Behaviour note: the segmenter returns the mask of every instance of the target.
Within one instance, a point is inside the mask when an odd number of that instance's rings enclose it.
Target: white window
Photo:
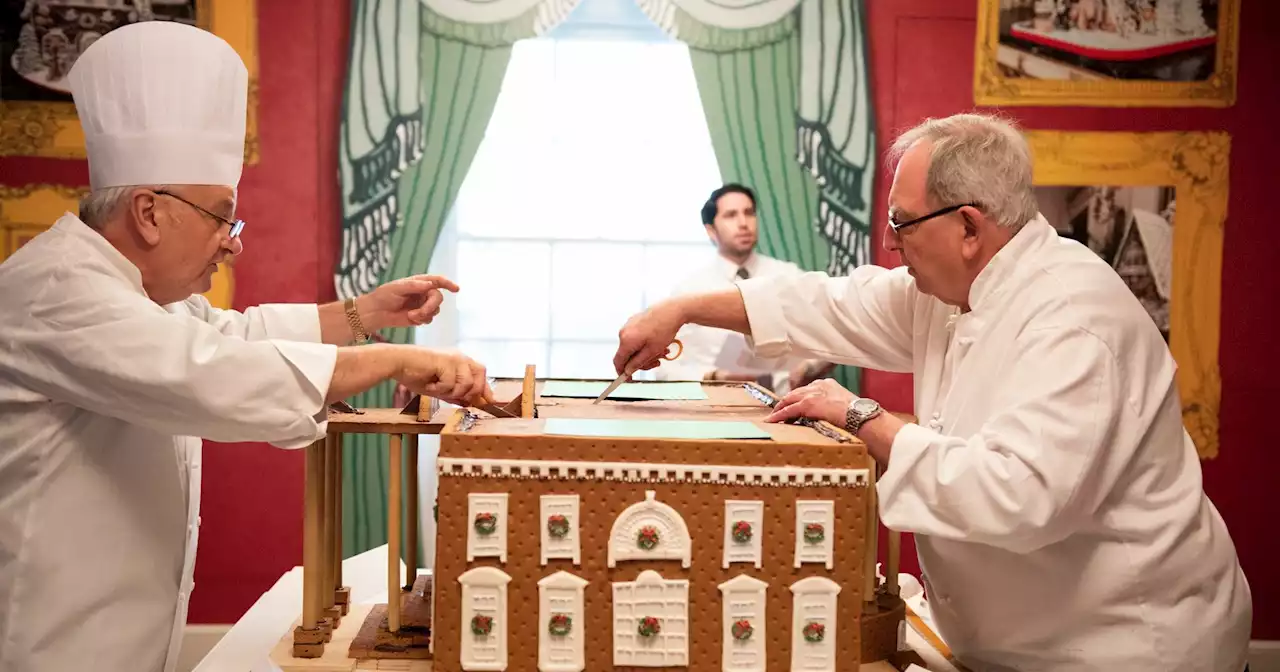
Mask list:
[[[724,545],[722,567],[727,569],[732,562],[751,563],[758,569],[762,566],[762,544],[764,516],[764,506],[762,501],[725,500]]]
[[[576,493],[566,495],[544,495],[540,496],[541,530],[541,565],[545,566],[550,559],[571,559],[575,565],[581,565],[581,546],[579,532],[579,523],[580,497]]]
[[[722,646],[722,671],[727,672],[763,672],[766,668],[766,595],[767,583],[744,574],[739,575],[719,585],[722,596],[723,641]]]
[[[612,378],[618,331],[628,317],[668,295],[682,276],[715,258],[698,213],[708,194],[721,182],[686,45],[675,41],[627,41],[541,38],[516,42],[492,119],[454,205],[449,225],[456,235],[442,236],[442,244],[456,244],[456,278],[463,291],[456,297],[458,349],[484,362],[491,376],[520,377],[526,364],[536,364],[539,377]]]
[[[494,671],[507,669],[508,659],[507,634],[507,586],[512,578],[504,572],[494,567],[478,567],[459,575],[458,580],[462,587],[461,662],[463,670]]]
[[[539,668],[540,672],[582,672],[585,668],[585,641],[584,630],[587,626],[584,615],[584,589],[588,582],[580,577],[565,571],[561,571],[539,580]]]
[[[615,567],[618,562],[632,560],[645,561],[679,559],[685,569],[691,566],[692,542],[688,526],[681,515],[671,506],[656,500],[655,491],[646,491],[644,501],[632,505],[619,514],[611,528],[607,553],[607,563],[610,568]]]
[[[470,493],[468,497],[468,513],[469,519],[467,557],[468,562],[481,557],[497,557],[505,564],[507,557],[507,519],[508,497],[507,493]]]
[[[665,667],[688,665],[689,626],[688,619],[688,580],[664,580],[656,571],[646,570],[640,574],[634,582],[613,582],[613,638],[614,644],[613,665],[618,666]]]
[[[840,586],[828,578],[812,576],[797,581],[789,587],[793,594],[791,645],[792,656],[790,669],[797,672],[836,672],[837,602]]]

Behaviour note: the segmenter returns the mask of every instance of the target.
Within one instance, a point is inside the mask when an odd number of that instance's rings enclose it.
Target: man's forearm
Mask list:
[[[883,412],[876,417],[868,421],[859,429],[857,437],[865,443],[870,454],[882,468],[887,468],[889,464],[892,445],[898,433],[906,423],[888,412]]]
[[[737,288],[717,292],[684,297],[676,299],[685,322],[714,328],[730,330],[750,336],[750,327],[743,299]]]
[[[397,351],[398,346],[385,344],[375,344],[366,346],[339,348],[334,371],[326,398],[326,404],[345,399],[369,389],[383,381],[394,377],[399,372],[400,362]]]

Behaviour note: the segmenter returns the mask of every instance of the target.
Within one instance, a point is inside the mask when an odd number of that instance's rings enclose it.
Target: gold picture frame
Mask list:
[[[1190,81],[1165,81],[1158,79],[1127,79],[1105,78],[1097,72],[1048,59],[1010,44],[1001,45],[1001,4],[1011,0],[979,0],[975,61],[974,92],[975,104],[985,106],[1023,105],[1028,106],[1167,107],[1181,106],[1228,107],[1235,103],[1237,92],[1238,37],[1240,0],[1219,0],[1212,71],[1205,79]],[[1021,76],[1007,76],[1005,71],[1014,69],[1026,72],[1039,71],[1054,77],[1040,79]]]
[[[1202,459],[1216,458],[1219,448],[1218,423],[1221,393],[1218,359],[1220,331],[1221,280],[1224,227],[1227,213],[1230,136],[1222,132],[1153,132],[1149,133],[1026,131],[1034,159],[1034,181],[1037,186],[1067,186],[1090,185],[1126,187],[1172,186],[1176,195],[1176,215],[1172,228],[1172,286],[1168,300],[1169,347],[1178,366],[1177,377],[1183,408],[1183,419]]]
[[[0,263],[6,259],[25,243],[50,227],[62,216],[68,212],[74,214],[79,211],[79,201],[88,191],[88,187],[73,187],[49,184],[29,184],[16,187],[0,185]],[[214,275],[211,289],[203,294],[215,308],[231,309],[234,292],[234,275],[230,264],[222,264]]]
[[[84,134],[72,102],[59,102],[0,100],[0,156],[19,156],[67,159],[82,159],[86,157]],[[226,40],[243,59],[249,74],[245,161],[250,165],[258,163],[259,149],[257,128],[258,76],[256,0],[195,0],[197,24]],[[0,67],[13,69],[10,63],[0,63]]]

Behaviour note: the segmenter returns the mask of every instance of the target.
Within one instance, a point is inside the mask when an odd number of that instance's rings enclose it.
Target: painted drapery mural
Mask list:
[[[752,185],[757,191],[761,216],[760,251],[808,269],[844,274],[855,265],[871,262],[869,201],[874,173],[874,144],[862,3],[833,0],[635,0],[644,13],[668,34],[688,45],[722,178]],[[565,19],[582,0],[354,0],[351,43],[341,129],[342,247],[334,281],[340,298],[355,296],[393,278],[426,272],[439,234],[491,117],[515,41],[542,35]],[[344,455],[344,551],[351,555],[385,543],[387,439],[373,435],[348,435]],[[393,386],[386,384],[351,400],[356,406],[392,407]],[[413,342],[412,331],[398,328],[381,335],[396,344]],[[857,371],[841,367],[836,377],[856,391]]]

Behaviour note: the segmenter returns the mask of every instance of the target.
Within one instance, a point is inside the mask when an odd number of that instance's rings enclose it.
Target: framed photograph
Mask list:
[[[250,73],[246,138],[246,162],[257,163],[257,112],[256,0],[0,0],[0,156],[28,156],[77,159],[85,157],[83,130],[78,121],[66,76],[80,53],[102,35],[124,25],[144,20],[177,21],[207,29],[225,39],[240,55]]]
[[[30,184],[16,187],[0,185],[0,263],[5,260],[22,246],[53,225],[59,217],[68,212],[75,214],[79,212],[79,200],[88,192],[88,188],[46,184]],[[231,309],[234,290],[233,271],[229,262],[220,266],[213,277],[212,288],[203,294],[215,308]]]
[[[975,103],[979,105],[1031,105],[1123,107],[1134,106],[1189,106],[1228,107],[1236,100],[1238,23],[1241,0],[980,0],[975,61]]]
[[[1132,133],[1030,131],[1026,133],[1033,151],[1036,189],[1041,212],[1061,235],[1081,242],[1111,264],[1151,316],[1168,343],[1178,367],[1178,383],[1183,405],[1183,420],[1202,458],[1213,458],[1218,454],[1218,415],[1221,392],[1218,362],[1222,251],[1228,191],[1229,135],[1217,132]]]

